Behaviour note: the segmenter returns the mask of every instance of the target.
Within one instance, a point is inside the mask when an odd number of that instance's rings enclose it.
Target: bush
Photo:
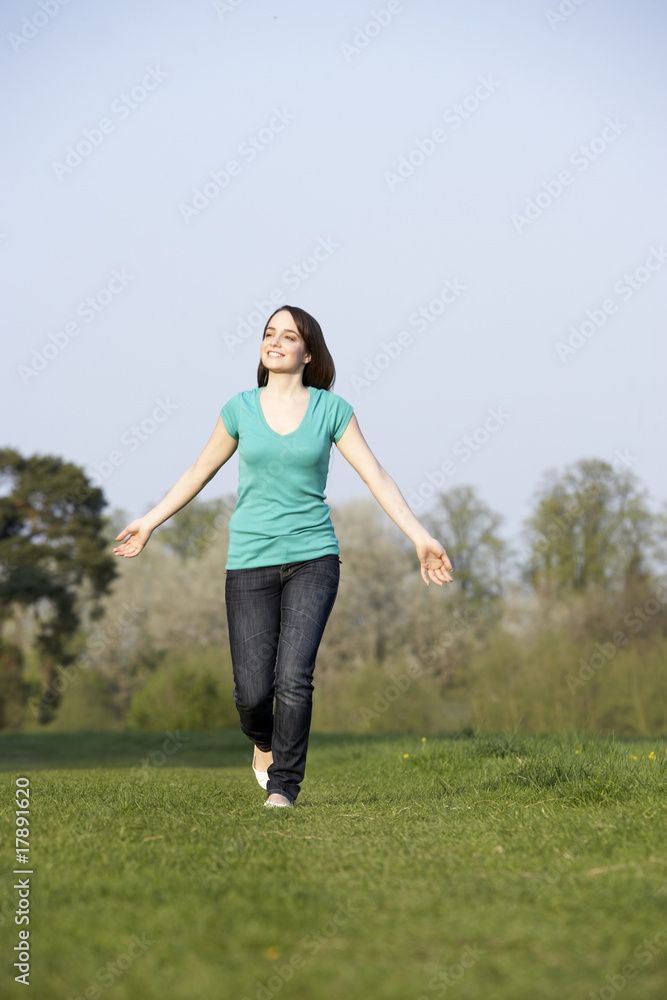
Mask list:
[[[84,727],[91,730],[100,731],[119,730],[122,726],[122,720],[110,693],[107,680],[96,670],[86,670],[81,672],[64,687],[61,702],[52,720],[46,726],[37,722],[33,710],[26,709],[26,720],[24,726],[25,731],[68,732],[77,731]],[[38,700],[41,695],[41,683],[34,685],[33,696]]]
[[[315,670],[312,727],[313,732],[386,733],[394,732],[439,733],[456,731],[469,722],[469,709],[466,697],[440,679],[424,674],[418,678],[408,674],[408,659],[398,654],[388,662],[381,663],[376,659],[367,660],[362,667],[352,672],[323,675],[319,680]]]
[[[145,731],[165,731],[177,729],[187,731],[228,729],[239,727],[239,718],[233,698],[233,681],[230,671],[224,669],[229,662],[229,655],[218,649],[209,648],[198,654],[181,655],[165,662],[132,699],[128,713],[127,725],[129,729]]]
[[[571,634],[566,627],[551,627],[538,632],[530,643],[500,630],[492,636],[485,649],[472,659],[470,666],[472,726],[489,731],[516,729],[524,733],[571,732],[577,731],[620,736],[660,736],[667,732],[664,692],[667,687],[667,641],[657,630],[644,637],[632,637],[625,646],[617,648],[608,639],[600,644],[593,635],[586,640]]]

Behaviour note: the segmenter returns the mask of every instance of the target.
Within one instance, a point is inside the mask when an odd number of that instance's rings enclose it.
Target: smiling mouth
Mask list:
[[[267,356],[274,357],[282,357],[283,355],[277,352],[269,351]]]

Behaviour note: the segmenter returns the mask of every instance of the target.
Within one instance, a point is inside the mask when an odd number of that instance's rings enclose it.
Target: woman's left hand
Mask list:
[[[415,543],[417,553],[421,566],[421,574],[426,584],[430,585],[427,573],[434,582],[440,586],[445,582],[454,582],[451,575],[452,565],[443,546],[434,538],[430,536],[423,541]]]

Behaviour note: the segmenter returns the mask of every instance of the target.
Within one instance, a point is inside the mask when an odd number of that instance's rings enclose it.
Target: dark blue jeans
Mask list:
[[[267,797],[275,791],[295,802],[304,776],[312,712],[313,675],[318,648],[338,591],[341,561],[335,553],[311,560],[258,568],[230,570],[226,572],[225,595],[234,681],[234,699],[240,718],[240,728],[261,751],[273,751],[273,761],[268,770]]]

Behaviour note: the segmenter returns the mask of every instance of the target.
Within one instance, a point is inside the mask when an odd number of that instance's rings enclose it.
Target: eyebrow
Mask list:
[[[290,332],[296,334],[298,337],[298,332],[290,328],[285,328],[284,332]],[[270,330],[275,330],[275,327],[271,326],[268,326],[265,331],[266,333]]]

